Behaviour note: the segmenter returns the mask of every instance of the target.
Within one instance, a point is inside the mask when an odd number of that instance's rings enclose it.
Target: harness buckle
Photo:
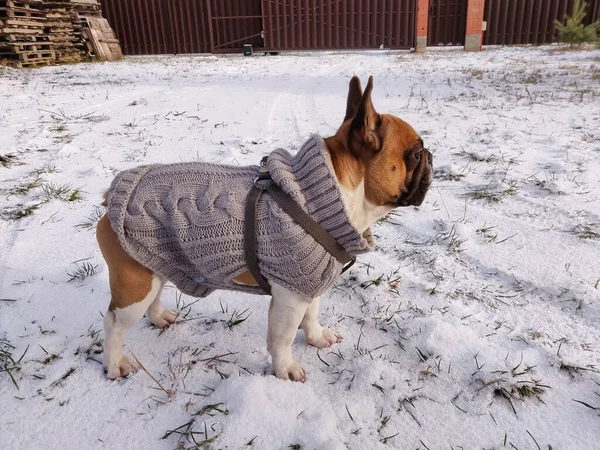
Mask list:
[[[269,170],[267,166],[267,156],[266,156],[261,159],[258,175],[254,181],[255,186],[259,187],[261,190],[265,190],[264,186],[259,186],[258,182],[260,181],[267,180],[272,180]]]

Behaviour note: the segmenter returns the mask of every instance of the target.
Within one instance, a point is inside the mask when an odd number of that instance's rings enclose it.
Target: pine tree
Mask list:
[[[589,43],[598,42],[598,32],[600,28],[600,20],[586,26],[582,22],[586,15],[587,2],[580,0],[575,0],[572,16],[565,14],[564,23],[555,20],[555,27],[558,32],[557,42],[569,43],[572,47],[576,44],[579,48],[585,43]]]

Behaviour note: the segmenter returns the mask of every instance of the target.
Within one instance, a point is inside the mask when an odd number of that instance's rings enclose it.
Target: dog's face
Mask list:
[[[418,206],[422,203],[431,183],[432,174],[431,153],[423,147],[423,142],[410,125],[392,115],[380,115],[380,124],[376,131],[379,136],[380,147],[375,151],[367,162],[365,176],[365,190],[368,200],[377,206],[388,205],[393,207],[414,205]]]
[[[341,164],[346,167],[342,182],[354,189],[360,180],[364,180],[366,198],[375,206],[386,206],[393,208],[400,206],[420,205],[423,201],[431,183],[433,171],[431,154],[424,146],[422,140],[412,127],[400,119],[390,114],[379,114],[375,111],[371,98],[373,83],[372,76],[363,94],[358,77],[353,77],[350,83],[346,114],[343,124],[336,134],[336,138],[345,144],[346,158],[351,155],[356,163]],[[339,166],[344,156],[339,153],[334,154]]]

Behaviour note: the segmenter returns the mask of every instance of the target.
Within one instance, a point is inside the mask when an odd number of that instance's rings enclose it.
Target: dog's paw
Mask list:
[[[111,367],[107,367],[107,377],[110,379],[114,379],[127,376],[130,374],[135,373],[139,368],[131,362],[126,356],[123,356],[120,361],[118,365],[116,364]]]
[[[163,309],[157,313],[153,313],[150,311],[148,311],[148,315],[150,322],[154,325],[159,328],[163,328],[175,322],[179,314],[173,311],[165,309]]]
[[[321,333],[317,333],[317,334],[306,337],[307,343],[318,348],[323,348],[328,347],[334,344],[342,341],[342,336],[337,332],[327,329],[329,328],[322,327]]]
[[[279,379],[303,382],[305,381],[305,373],[303,368],[299,366],[296,362],[292,360],[291,363],[285,364],[279,364],[274,367],[275,374]]]

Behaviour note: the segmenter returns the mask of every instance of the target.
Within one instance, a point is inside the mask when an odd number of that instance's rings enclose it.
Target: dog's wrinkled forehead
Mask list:
[[[381,114],[381,123],[382,147],[390,146],[390,150],[397,152],[403,152],[420,148],[424,148],[423,141],[416,131],[407,123],[395,116],[390,114]]]

